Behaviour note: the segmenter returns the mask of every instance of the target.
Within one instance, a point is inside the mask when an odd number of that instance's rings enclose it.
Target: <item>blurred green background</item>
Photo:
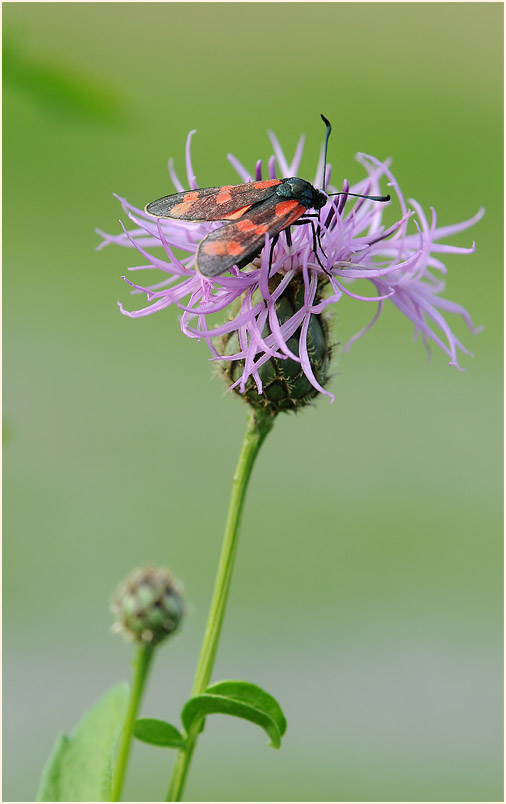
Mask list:
[[[181,336],[175,309],[134,322],[120,315],[115,301],[135,306],[120,276],[140,260],[131,252],[114,246],[96,254],[94,227],[119,232],[117,192],[138,206],[172,191],[165,164],[172,155],[182,177],[187,130],[194,128],[193,161],[201,187],[238,180],[225,155],[230,151],[249,166],[272,153],[265,130],[273,129],[290,155],[301,132],[308,137],[300,175],[312,180],[323,133],[320,111],[335,123],[329,151],[335,181],[362,178],[356,151],[394,158],[393,169],[407,197],[436,208],[441,226],[465,219],[486,205],[486,218],[451,242],[478,246],[475,256],[448,256],[448,298],[465,305],[486,331],[474,338],[457,319],[453,328],[476,355],[459,374],[438,351],[429,365],[422,344],[411,342],[412,327],[392,306],[370,334],[339,360],[333,407],[324,398],[300,417],[281,416],[256,465],[244,519],[234,582],[214,678],[245,678],[277,695],[290,723],[281,752],[266,749],[264,733],[234,718],[211,718],[198,748],[187,790],[187,800],[332,801],[502,800],[502,379],[502,3],[20,4],[4,3],[4,642],[4,800],[34,800],[39,774],[59,730],[69,730],[106,688],[129,675],[130,648],[109,631],[108,601],[116,585],[132,568],[150,562],[169,566],[184,583],[190,611],[183,631],[158,657],[142,714],[176,720],[190,689],[214,578],[231,479],[243,432],[246,409],[212,377],[206,346]],[[126,798],[163,799],[173,756],[161,750],[136,744]],[[338,334],[342,343],[370,318],[372,307],[346,298],[339,307]]]

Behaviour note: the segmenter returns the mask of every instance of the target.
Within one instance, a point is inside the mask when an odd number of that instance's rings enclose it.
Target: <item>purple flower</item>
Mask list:
[[[400,208],[400,218],[388,227],[381,222],[387,205],[370,200],[342,195],[331,197],[320,212],[321,247],[315,255],[312,229],[309,225],[293,227],[291,247],[282,233],[270,257],[270,241],[248,268],[210,279],[199,274],[195,267],[195,255],[199,242],[222,223],[200,223],[154,218],[120,198],[123,209],[136,227],[116,235],[99,234],[104,238],[98,249],[112,243],[136,249],[146,262],[127,270],[157,269],[164,275],[159,283],[147,286],[136,284],[125,278],[135,294],[146,294],[148,305],[132,312],[119,305],[122,313],[130,317],[142,317],[174,304],[181,310],[181,329],[186,336],[206,341],[214,359],[232,361],[242,369],[232,386],[243,394],[253,381],[259,394],[263,391],[261,368],[270,359],[296,361],[314,390],[334,398],[317,379],[311,357],[311,320],[347,296],[359,302],[375,304],[375,313],[370,323],[350,340],[345,349],[368,331],[379,318],[385,302],[395,305],[412,323],[428,348],[432,341],[448,355],[450,364],[459,368],[458,351],[470,354],[451,330],[444,313],[460,314],[472,333],[478,332],[464,307],[443,298],[445,267],[438,256],[445,253],[471,254],[475,249],[442,244],[443,239],[472,227],[485,214],[482,208],[468,221],[437,228],[435,211],[431,209],[430,223],[419,204],[410,199],[411,211],[389,167],[390,161],[383,162],[362,153],[356,156],[367,175],[351,188],[345,179],[340,192],[379,195],[381,179],[385,180]],[[301,139],[289,164],[276,137],[270,134],[275,156],[268,161],[268,178],[297,176],[305,139]],[[190,156],[191,131],[186,144],[187,188],[183,186],[169,161],[169,173],[177,191],[198,188]],[[279,315],[279,300],[293,282],[301,288],[300,302],[288,317]],[[242,182],[262,179],[262,163],[257,161],[253,177],[234,156],[228,155]],[[216,349],[217,339],[234,335],[238,346],[234,354],[220,354]],[[352,280],[365,279],[374,285],[375,295],[365,296],[352,291]],[[227,310],[230,318],[223,325],[216,325],[210,315]],[[322,151],[313,185],[322,186],[323,155]],[[328,166],[325,185],[329,193],[337,189],[328,183],[331,170]],[[162,256],[155,256],[149,249],[162,248]],[[293,335],[298,336],[298,349],[293,349]],[[175,248],[188,254],[181,258],[174,253]],[[408,235],[408,223],[412,217],[414,226]]]

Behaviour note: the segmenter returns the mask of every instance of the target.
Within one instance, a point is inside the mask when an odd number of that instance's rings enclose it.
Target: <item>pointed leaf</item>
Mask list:
[[[287,722],[282,710],[279,704],[275,698],[260,687],[249,682],[229,680],[216,683],[206,689],[206,693],[216,695],[221,695],[248,704],[252,705],[268,714],[277,724],[281,737],[286,732]]]
[[[280,747],[282,735],[286,729],[286,721],[280,708],[274,698],[257,686],[246,682],[236,681],[225,681],[211,686],[204,694],[191,698],[184,706],[181,715],[185,729],[189,732],[192,727],[208,715],[217,713],[226,714],[242,718],[261,726],[267,733],[271,740],[271,745],[276,748]]]
[[[184,737],[176,727],[162,720],[150,718],[142,718],[135,721],[133,732],[136,738],[146,743],[163,747],[180,749],[185,747],[186,742]]]
[[[112,778],[116,748],[125,720],[129,692],[127,683],[120,683],[107,692],[82,719],[71,736],[60,735],[42,774],[37,801],[69,802],[90,801],[97,802],[110,800],[112,788]]]

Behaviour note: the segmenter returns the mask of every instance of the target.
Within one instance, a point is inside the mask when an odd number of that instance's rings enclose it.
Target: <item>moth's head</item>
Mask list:
[[[312,203],[313,208],[318,210],[324,207],[328,199],[326,194],[321,191],[317,189],[313,188],[313,205]]]

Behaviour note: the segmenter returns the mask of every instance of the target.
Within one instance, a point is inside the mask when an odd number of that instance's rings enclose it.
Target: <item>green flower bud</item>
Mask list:
[[[111,607],[116,619],[113,629],[122,632],[128,639],[155,646],[177,630],[184,613],[184,607],[181,593],[169,571],[150,566],[134,571],[118,588]]]
[[[289,358],[285,359],[271,358],[258,369],[263,388],[261,395],[252,376],[247,379],[244,393],[240,392],[239,385],[232,389],[254,408],[263,410],[273,416],[282,411],[295,411],[306,406],[320,393],[307,377],[300,363]],[[307,349],[312,371],[318,384],[324,388],[330,378],[331,348],[328,324],[323,314],[313,314],[310,319],[307,334]],[[290,319],[304,304],[304,284],[301,278],[292,280],[284,292],[275,303],[276,314],[281,326]],[[220,373],[229,387],[242,375],[244,368],[244,359],[234,361],[223,361],[219,367]],[[220,339],[219,352],[224,355],[237,353],[241,351],[236,331]],[[301,333],[300,326],[286,342],[291,352],[298,357]],[[272,332],[266,322],[262,334],[264,339]],[[322,297],[318,292],[313,304],[318,304]]]

